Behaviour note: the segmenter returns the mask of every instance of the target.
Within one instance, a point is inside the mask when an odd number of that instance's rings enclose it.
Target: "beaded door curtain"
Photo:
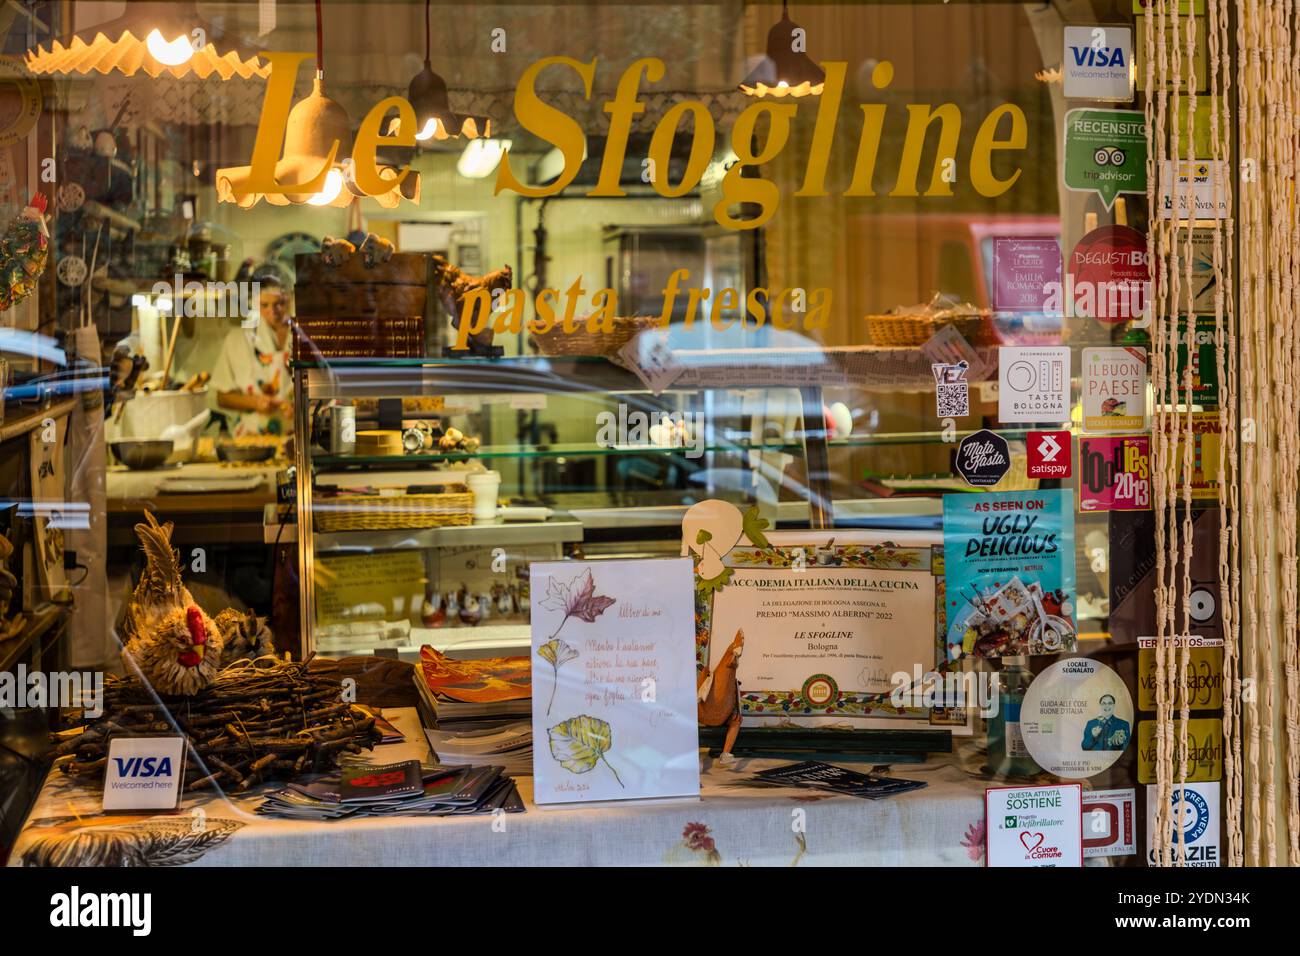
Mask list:
[[[1300,4],[1295,0],[1151,0],[1144,10],[1150,273],[1154,285],[1152,374],[1155,396],[1153,489],[1157,532],[1157,814],[1153,846],[1157,865],[1183,865],[1187,855],[1173,797],[1188,775],[1188,696],[1177,694],[1190,665],[1191,606],[1192,480],[1195,433],[1206,417],[1195,414],[1191,360],[1179,363],[1179,344],[1190,351],[1196,330],[1193,303],[1194,231],[1210,241],[1214,282],[1213,340],[1219,395],[1217,461],[1198,463],[1217,476],[1219,603],[1224,644],[1224,860],[1227,865],[1300,864],[1300,735],[1298,731],[1296,495],[1300,458],[1297,382],[1300,359],[1300,229],[1295,198],[1298,110],[1300,106]],[[1195,76],[1196,19],[1206,17],[1208,78]],[[1199,109],[1210,118],[1208,140],[1194,122]]]

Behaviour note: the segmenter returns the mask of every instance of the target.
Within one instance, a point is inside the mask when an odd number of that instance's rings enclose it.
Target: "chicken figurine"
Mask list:
[[[145,568],[130,600],[124,610],[121,633],[124,643],[122,658],[128,673],[136,673],[160,694],[193,696],[213,681],[220,668],[224,642],[220,628],[196,603],[181,579],[178,553],[171,546],[172,523],[159,524],[153,514],[146,510],[146,522],[135,525],[146,559]]]
[[[265,618],[250,611],[240,611],[230,607],[217,614],[215,621],[224,641],[221,657],[221,666],[225,667],[239,660],[255,660],[263,656],[275,653],[274,636]]]

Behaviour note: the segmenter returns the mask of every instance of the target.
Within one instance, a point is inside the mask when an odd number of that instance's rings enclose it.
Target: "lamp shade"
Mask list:
[[[747,95],[758,97],[774,97],[820,95],[824,87],[825,73],[803,50],[795,51],[795,31],[800,29],[789,17],[783,5],[782,18],[769,30],[765,55],[742,82],[739,88]]]
[[[275,181],[289,186],[307,182],[319,175],[335,141],[339,143],[325,191],[318,193],[256,193],[247,187],[252,169],[248,166],[218,169],[215,182],[219,200],[250,208],[263,198],[273,205],[304,204],[345,207],[356,197],[367,195],[357,187],[348,170],[353,141],[350,118],[341,105],[324,94],[322,81],[319,76],[314,80],[312,92],[293,107],[287,119],[283,153],[275,168]],[[395,208],[403,198],[419,203],[419,172],[411,171],[400,184],[382,194],[370,196],[386,208]],[[381,178],[396,179],[398,171],[391,166],[379,169]]]
[[[61,75],[117,72],[130,77],[141,71],[154,78],[166,74],[179,78],[191,73],[205,79],[215,74],[221,79],[267,77],[271,66],[236,38],[219,37],[212,24],[201,16],[192,2],[173,3],[151,2],[127,4],[127,13],[111,21],[81,31],[26,52],[25,61],[32,73]],[[206,41],[197,49],[192,45],[196,29]]]
[[[464,136],[468,138],[491,137],[491,119],[485,116],[456,114],[450,107],[446,83],[442,77],[432,70],[430,62],[426,58],[422,70],[412,79],[408,89],[408,99],[415,111],[417,119],[417,139],[421,141],[432,139],[444,140],[450,138]]]

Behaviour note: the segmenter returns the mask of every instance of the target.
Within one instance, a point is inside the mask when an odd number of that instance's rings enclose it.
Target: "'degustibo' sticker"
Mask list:
[[[1107,665],[1087,658],[1072,658],[1054,663],[1035,678],[1026,693],[1021,710],[1021,731],[1025,744],[1036,763],[1048,772],[1067,779],[1083,779],[1103,772],[1116,762],[1129,745],[1133,734],[1134,712],[1130,693],[1120,676]]]

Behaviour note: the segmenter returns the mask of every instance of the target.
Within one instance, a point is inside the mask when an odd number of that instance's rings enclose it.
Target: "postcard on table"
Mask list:
[[[694,629],[693,569],[690,558],[539,563],[531,564],[534,769],[534,792],[537,805],[699,796],[699,770]]]

